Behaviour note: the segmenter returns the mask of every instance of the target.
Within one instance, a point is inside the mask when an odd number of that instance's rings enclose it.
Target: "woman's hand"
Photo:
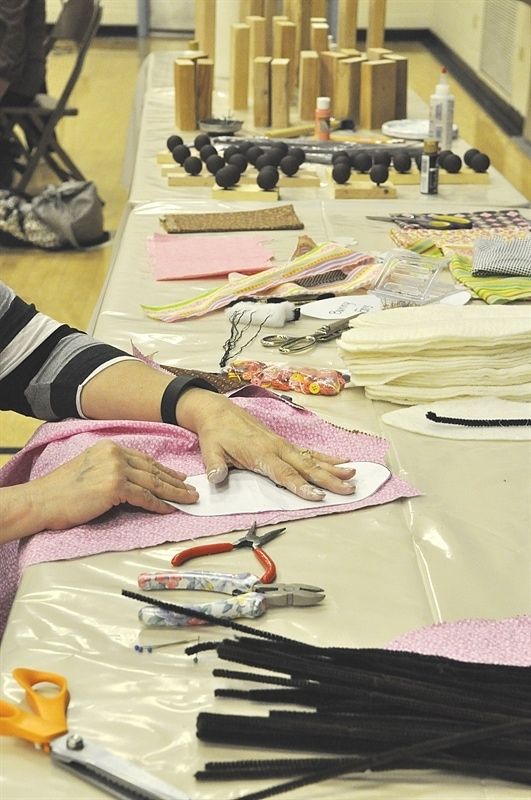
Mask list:
[[[115,506],[126,503],[160,514],[171,513],[175,509],[164,500],[181,503],[195,503],[199,497],[195,488],[184,483],[186,475],[169,469],[143,453],[107,440],[97,443],[75,458],[43,477],[24,484],[1,489],[3,515],[6,510],[7,526],[3,526],[3,541],[29,535],[47,529],[52,530],[67,529],[92,520]]]
[[[296,447],[264,426],[252,416],[223,396],[199,389],[190,389],[183,394],[177,403],[177,419],[180,425],[197,433],[208,477],[214,483],[219,483],[226,479],[229,466],[248,469],[266,476],[275,483],[305,499],[318,501],[323,499],[327,490],[340,494],[349,495],[355,492],[355,485],[351,480],[356,470],[338,466],[345,458],[328,456],[319,452]]]

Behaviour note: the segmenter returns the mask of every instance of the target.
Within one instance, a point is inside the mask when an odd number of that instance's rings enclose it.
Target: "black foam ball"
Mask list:
[[[405,173],[409,171],[411,167],[411,156],[405,152],[397,153],[393,156],[393,165],[396,171],[400,173]]]
[[[183,138],[178,135],[170,135],[166,142],[167,147],[170,152],[172,152],[174,148],[183,143]]]
[[[376,164],[370,169],[369,174],[372,181],[378,185],[386,182],[389,175],[389,171],[387,166],[383,164]]]
[[[239,150],[245,154],[250,148],[254,146],[252,142],[244,140],[238,143]]]
[[[181,165],[183,165],[184,162],[191,154],[190,148],[184,144],[180,144],[175,147],[172,151],[172,156],[175,161]]]
[[[382,150],[374,153],[373,158],[373,164],[378,165],[382,164],[383,166],[389,167],[391,163],[391,155],[387,150]]]
[[[266,153],[268,164],[275,166],[279,166],[282,159],[286,154],[282,148],[276,146],[270,148]]]
[[[348,151],[344,150],[338,152],[333,154],[331,160],[332,164],[334,164],[338,161],[345,160],[343,161],[348,161],[350,164],[350,157]]]
[[[205,164],[208,171],[212,174],[216,174],[218,170],[225,166],[225,161],[221,156],[217,154],[213,154],[207,158]]]
[[[239,169],[240,173],[242,173],[246,170],[248,165],[248,160],[243,153],[237,152],[232,155],[228,158],[228,163],[235,166]]]
[[[372,164],[372,159],[369,153],[363,152],[355,154],[352,160],[352,164],[357,171],[362,173],[366,172],[371,168]]]
[[[472,158],[470,164],[471,168],[476,172],[486,172],[490,165],[490,158],[486,154],[482,153],[476,153]]]
[[[216,171],[215,178],[216,184],[223,188],[228,188],[235,185],[240,180],[240,172],[235,165],[227,165]]]
[[[200,149],[199,154],[204,163],[211,155],[216,155],[218,151],[214,146],[210,144],[206,144]]]
[[[278,170],[274,169],[269,169],[266,165],[266,167],[260,170],[257,177],[256,181],[258,186],[262,189],[267,190],[271,190],[275,187],[278,182],[279,176]]]
[[[263,154],[259,155],[254,163],[255,168],[259,170],[260,170],[265,166],[269,165],[272,166],[269,161],[266,153],[261,153]]]
[[[348,163],[343,160],[338,160],[334,165],[332,171],[332,177],[335,182],[339,184],[345,184],[349,179],[351,174],[351,170],[350,161]]]
[[[462,161],[460,157],[456,154],[452,153],[448,153],[445,157],[442,165],[445,170],[449,173],[455,174],[459,172],[462,165]]]
[[[252,146],[246,151],[246,156],[251,164],[255,165],[258,158],[264,154],[264,150],[258,146]]]
[[[298,160],[299,166],[306,161],[306,155],[304,151],[301,147],[289,147],[288,151],[288,155],[294,157]]]
[[[453,155],[452,151],[447,149],[448,150],[443,150],[439,152],[438,157],[438,162],[439,166],[444,168],[444,164],[445,160],[448,155]]]
[[[480,152],[478,149],[474,148],[469,148],[465,153],[463,159],[466,165],[466,166],[471,167],[471,162],[472,158]]]
[[[227,163],[229,163],[232,155],[238,154],[241,152],[238,146],[234,145],[229,145],[223,152],[224,157]]]
[[[283,155],[287,155],[289,150],[289,146],[286,142],[282,141],[276,141],[273,145],[273,147],[282,151]]]
[[[291,155],[287,155],[282,158],[280,164],[280,168],[285,175],[290,176],[295,175],[299,168],[299,163],[296,157]]]
[[[184,160],[183,166],[186,172],[191,175],[197,175],[201,172],[202,168],[202,163],[201,159],[195,156],[190,156]]]
[[[197,151],[200,151],[202,147],[203,147],[212,143],[209,135],[205,133],[197,135],[194,140],[194,146]]]

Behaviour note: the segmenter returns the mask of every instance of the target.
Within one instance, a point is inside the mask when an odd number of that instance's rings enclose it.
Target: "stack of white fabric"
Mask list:
[[[407,405],[465,396],[495,396],[511,400],[531,400],[531,306],[476,306],[454,307],[434,304],[420,307],[399,308],[365,314],[352,320],[351,325],[338,342],[339,349],[351,375],[353,386],[364,386],[367,397]]]

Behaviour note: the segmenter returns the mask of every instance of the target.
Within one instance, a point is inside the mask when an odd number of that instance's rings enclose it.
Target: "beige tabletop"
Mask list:
[[[397,406],[367,400],[362,389],[347,388],[336,397],[294,395],[294,400],[337,425],[385,437],[389,441],[388,466],[418,489],[420,496],[350,512],[288,522],[288,532],[269,546],[282,579],[321,585],[327,593],[323,603],[313,608],[273,609],[252,623],[258,628],[311,643],[352,647],[383,647],[398,635],[436,622],[480,618],[498,619],[531,613],[530,452],[528,441],[466,441],[428,437],[385,425],[380,417]],[[196,718],[200,711],[265,715],[266,708],[213,697],[215,689],[228,683],[212,677],[212,669],[221,665],[210,651],[201,655],[196,663],[177,646],[140,654],[134,651],[134,643],[182,638],[174,631],[146,632],[137,619],[137,604],[120,596],[122,588],[135,590],[138,573],[168,568],[171,556],[184,545],[168,544],[151,548],[31,566],[23,574],[2,647],[2,696],[16,701],[21,697],[10,671],[20,665],[61,673],[68,678],[72,698],[69,713],[69,728],[142,766],[196,800],[228,800],[269,785],[275,781],[197,783],[193,774],[208,761],[282,757],[282,751],[204,744],[195,737]],[[151,273],[146,252],[146,237],[160,230],[159,216],[171,209],[191,213],[226,208],[205,196],[186,199],[152,187],[152,193],[139,192],[124,219],[109,278],[91,326],[95,336],[130,351],[132,343],[165,364],[216,370],[229,329],[223,311],[173,325],[146,318],[139,303],[160,304],[191,297],[217,284],[211,280],[155,282]],[[531,797],[529,787],[497,781],[424,772],[393,771],[338,779],[290,793],[291,798],[374,800],[518,800]],[[17,740],[2,739],[1,800],[95,800],[105,794],[55,767],[46,755]],[[340,240],[366,252],[382,252],[392,246],[387,223],[366,221],[366,213],[389,213],[387,202],[337,201],[316,197],[290,198],[308,233],[317,241]],[[501,192],[457,188],[429,200],[432,210],[447,210],[450,201],[462,210],[519,203],[522,197],[500,177]],[[253,571],[252,555],[246,550],[211,557],[196,566],[227,571]],[[296,359],[315,366],[343,368],[336,344],[331,341]],[[296,244],[298,231],[273,231],[262,234],[279,261],[288,258]],[[424,210],[426,201],[412,192],[392,205],[393,209]],[[218,628],[202,628],[189,637],[207,641],[224,635]],[[264,358],[264,349],[257,340],[243,352],[251,358]],[[315,330],[316,319],[297,322],[297,334]],[[140,141],[147,141],[142,127]]]

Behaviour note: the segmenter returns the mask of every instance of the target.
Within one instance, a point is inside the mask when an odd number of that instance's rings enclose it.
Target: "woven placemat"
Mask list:
[[[160,222],[166,233],[197,233],[251,230],[268,230],[301,229],[305,226],[297,216],[291,204],[276,207],[247,211],[192,214],[170,214],[160,218]]]

